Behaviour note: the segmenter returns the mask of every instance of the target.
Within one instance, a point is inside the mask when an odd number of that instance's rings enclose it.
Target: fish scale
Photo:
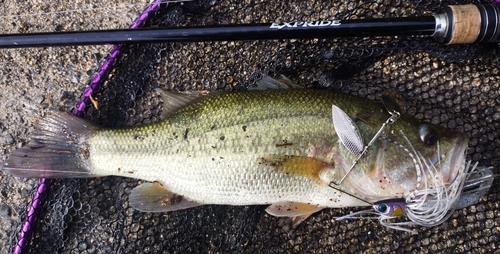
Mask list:
[[[163,123],[155,135],[138,142],[135,136],[144,136],[151,131],[151,127],[143,128],[139,131],[134,129],[124,130],[119,135],[110,135],[108,130],[98,131],[89,141],[93,155],[91,164],[95,174],[109,174],[135,177],[152,181],[159,181],[176,193],[184,193],[193,200],[233,204],[261,203],[263,196],[274,195],[275,199],[268,199],[265,203],[275,202],[277,198],[289,196],[291,201],[299,200],[302,196],[321,191],[336,192],[325,184],[318,190],[314,189],[314,184],[304,181],[298,177],[286,177],[285,173],[281,173],[257,166],[257,157],[265,155],[276,154],[304,156],[308,147],[316,140],[321,138],[319,133],[329,133],[328,138],[335,144],[336,137],[328,117],[309,116],[293,117],[283,114],[278,118],[274,117],[264,121],[256,121],[241,119],[215,123],[211,122],[207,124],[194,120],[192,125],[168,126],[168,122]],[[256,185],[252,184],[245,185],[241,184],[245,178],[259,179]],[[224,126],[203,133],[201,126],[210,126],[213,125]],[[294,143],[290,147],[278,146],[284,140]],[[300,190],[290,190],[287,186],[294,186],[298,183],[302,183]],[[188,139],[177,134],[189,128]],[[273,184],[274,179],[282,179],[287,183],[283,185]],[[251,189],[251,186],[269,186],[268,190]],[[235,193],[247,192],[245,199],[238,195],[227,194],[230,192]],[[304,129],[313,129],[313,124],[317,125],[316,132],[305,132]],[[207,182],[213,177],[225,180],[217,182]],[[151,163],[154,158],[161,158],[161,162]],[[165,136],[172,136],[176,133],[177,138],[161,138]],[[240,123],[245,123],[247,127],[244,132]],[[111,171],[120,167],[121,174]],[[134,149],[130,150],[130,143],[135,143]],[[198,115],[196,119],[204,119],[204,115]],[[168,140],[158,144],[159,140]],[[229,199],[234,195],[236,200]],[[222,141],[221,136],[225,137]]]

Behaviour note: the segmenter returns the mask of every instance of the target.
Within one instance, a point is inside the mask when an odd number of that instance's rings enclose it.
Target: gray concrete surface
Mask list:
[[[57,109],[68,112],[74,107],[85,87],[89,77],[109,50],[110,46],[86,46],[84,47],[64,47],[17,49],[0,49],[0,165],[4,161],[11,150],[27,142],[29,131],[37,120],[45,115],[49,109]],[[147,4],[147,1],[123,0],[89,1],[83,0],[69,1],[50,1],[36,0],[32,1],[4,0],[0,3],[0,34],[101,29],[126,28],[137,16]],[[17,179],[0,173],[0,250],[5,251],[19,221],[19,215],[24,212],[24,205],[30,200],[32,187],[39,181]]]

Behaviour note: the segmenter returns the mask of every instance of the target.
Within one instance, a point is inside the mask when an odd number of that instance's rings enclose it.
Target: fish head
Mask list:
[[[367,154],[362,158],[351,172],[348,177],[359,193],[368,200],[378,200],[386,198],[399,198],[404,197],[417,190],[437,188],[449,185],[459,178],[465,178],[464,170],[465,154],[468,142],[468,136],[462,133],[452,131],[436,125],[419,121],[408,116],[402,116],[396,122],[384,128],[383,132],[369,148]],[[369,136],[378,128],[373,128],[370,134],[363,133]],[[343,167],[349,167],[349,162]],[[352,159],[346,160],[352,162]]]

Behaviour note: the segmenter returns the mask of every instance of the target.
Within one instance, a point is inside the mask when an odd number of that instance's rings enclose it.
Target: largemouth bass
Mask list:
[[[60,178],[71,177],[119,176],[136,178],[151,182],[141,184],[130,193],[129,204],[138,210],[155,212],[172,211],[207,204],[242,205],[269,205],[266,211],[274,216],[305,217],[324,208],[333,208],[371,205],[380,200],[421,196],[432,189],[443,189],[452,201],[446,206],[438,208],[446,213],[458,197],[467,175],[464,165],[468,137],[464,134],[452,131],[403,115],[395,122],[385,127],[377,138],[340,185],[331,186],[344,176],[357,158],[340,140],[332,122],[332,105],[342,109],[352,120],[366,145],[390,116],[382,104],[349,95],[325,91],[304,89],[272,90],[218,93],[191,100],[184,96],[168,94],[169,98],[179,102],[163,121],[140,127],[112,129],[99,127],[85,120],[62,113],[54,113],[40,120],[28,145],[11,153],[3,168],[6,173],[21,177]]]

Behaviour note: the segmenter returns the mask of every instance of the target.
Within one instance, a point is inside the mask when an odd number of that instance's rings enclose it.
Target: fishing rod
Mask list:
[[[258,24],[225,25],[215,26],[162,28],[146,28],[130,30],[126,29],[40,33],[14,34],[8,34],[0,35],[0,48],[64,46],[110,44],[127,44],[173,42],[218,41],[246,40],[282,39],[321,38],[352,37],[395,36],[425,35],[430,36],[445,44],[467,44],[479,42],[500,42],[500,4],[494,2],[493,4],[471,5],[447,5],[442,12],[431,16],[415,17],[368,19],[344,20],[336,20],[281,22]]]

